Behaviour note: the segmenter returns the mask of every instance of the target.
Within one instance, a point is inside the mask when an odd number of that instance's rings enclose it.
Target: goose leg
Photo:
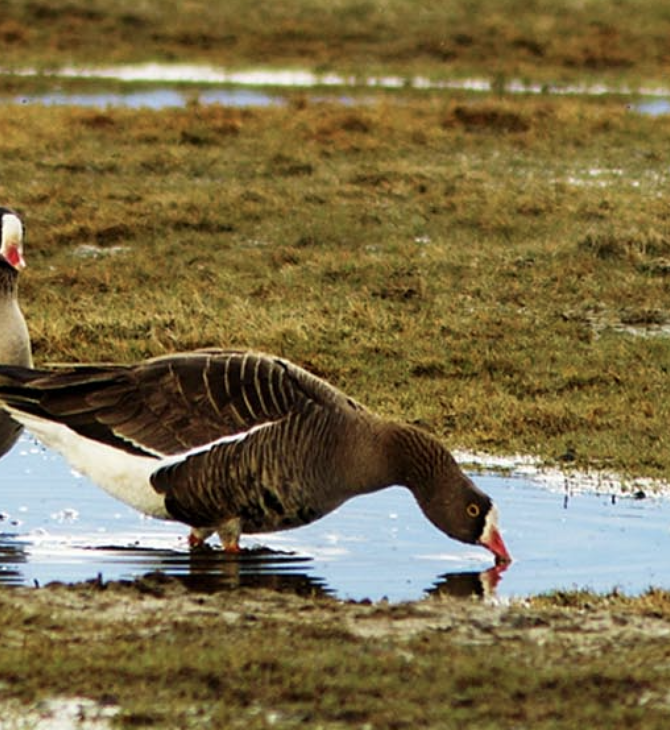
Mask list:
[[[242,551],[239,545],[239,540],[241,533],[241,520],[238,518],[231,518],[217,526],[216,531],[222,543],[224,551],[228,553],[238,553]]]
[[[189,547],[192,549],[203,549],[206,545],[206,541],[215,531],[214,529],[206,528],[197,528],[193,527],[189,535],[188,540]]]

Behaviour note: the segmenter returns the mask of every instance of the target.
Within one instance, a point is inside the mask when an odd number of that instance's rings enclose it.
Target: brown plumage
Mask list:
[[[18,282],[19,270],[25,266],[22,253],[23,237],[23,230],[18,214],[7,208],[0,208],[0,363],[27,366],[32,365],[30,343],[28,330],[18,302]],[[10,450],[20,435],[21,426],[4,411],[0,411],[0,457]]]
[[[0,402],[47,444],[60,450],[78,468],[115,496],[154,516],[183,521],[192,526],[195,543],[217,530],[227,548],[235,550],[240,533],[283,530],[312,522],[354,496],[401,484],[410,489],[428,518],[443,532],[463,542],[484,544],[502,561],[510,560],[496,526],[496,512],[489,497],[477,489],[438,440],[424,431],[380,418],[320,378],[283,359],[252,352],[209,350],[152,359],[132,366],[84,366],[56,372],[0,367]]]

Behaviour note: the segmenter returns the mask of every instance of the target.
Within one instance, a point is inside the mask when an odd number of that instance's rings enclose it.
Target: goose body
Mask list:
[[[25,266],[23,258],[23,227],[17,214],[6,208],[0,208],[0,364],[30,366],[32,362],[29,334],[18,300],[18,278],[20,269]],[[0,410],[0,457],[10,450],[18,438],[22,429],[19,423],[10,417],[6,411]]]
[[[384,420],[323,380],[284,359],[253,352],[207,350],[150,359],[135,365],[80,366],[54,372],[0,365],[0,403],[46,445],[63,453],[72,465],[117,498],[152,516],[184,522],[192,527],[192,543],[200,543],[216,530],[226,549],[236,550],[240,533],[272,532],[300,526],[318,519],[352,497],[394,485],[403,485],[411,490],[427,517],[441,530],[455,539],[488,547],[502,563],[511,560],[498,531],[496,510],[490,499],[473,484],[438,440],[417,428]]]

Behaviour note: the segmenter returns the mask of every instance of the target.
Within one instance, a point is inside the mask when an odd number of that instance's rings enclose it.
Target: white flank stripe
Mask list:
[[[270,421],[265,423],[256,425],[249,429],[235,434],[225,436],[203,445],[182,453],[162,459],[154,469],[160,468],[177,464],[186,460],[190,457],[199,455],[210,451],[219,445],[240,442],[261,429],[267,428],[273,425],[275,421]]]
[[[150,457],[131,454],[80,435],[64,425],[26,414],[7,406],[13,417],[46,446],[62,454],[75,469],[88,477],[95,483],[114,497],[143,513],[157,518],[170,519],[165,507],[164,498],[155,491],[150,482],[150,475],[161,465],[162,461]]]

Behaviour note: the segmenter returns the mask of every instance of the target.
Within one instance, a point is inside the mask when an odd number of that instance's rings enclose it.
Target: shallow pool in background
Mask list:
[[[424,77],[382,76],[363,77],[313,72],[307,69],[278,69],[266,68],[235,70],[199,64],[145,63],[104,67],[65,67],[44,72],[34,69],[0,69],[0,75],[10,81],[6,90],[0,92],[0,104],[90,107],[100,109],[114,107],[159,109],[186,106],[195,102],[202,105],[217,104],[234,107],[273,106],[285,104],[296,94],[307,97],[313,102],[326,101],[343,104],[367,104],[386,92],[451,93],[458,92],[484,96],[500,94],[498,82],[483,78],[448,78],[433,80]],[[516,95],[615,97],[629,110],[651,116],[667,115],[670,111],[670,88],[636,88],[598,84],[539,84],[511,78],[503,87],[505,94]]]
[[[296,92],[307,93],[312,102],[328,102],[349,105],[370,103],[373,99],[370,89],[364,89],[365,93],[353,94],[352,90],[343,89],[341,93],[303,89],[263,89],[239,87],[196,87],[190,88],[155,85],[149,88],[111,91],[100,89],[90,91],[57,89],[23,94],[0,94],[0,104],[59,106],[68,106],[99,109],[112,108],[148,109],[183,108],[194,102],[205,106],[215,104],[236,108],[278,106],[285,105]],[[648,116],[662,116],[670,114],[670,98],[646,99],[621,104],[630,110]]]
[[[62,459],[24,436],[12,453],[0,460],[0,583],[30,585],[59,581],[132,579],[157,570],[176,577],[193,589],[209,591],[260,585],[304,593],[326,592],[343,599],[415,600],[430,593],[472,594],[494,586],[499,597],[519,597],[557,589],[587,588],[598,591],[618,590],[635,595],[652,586],[670,589],[670,501],[666,498],[614,498],[608,494],[574,494],[554,492],[524,476],[474,475],[476,482],[498,502],[503,536],[515,562],[496,579],[492,558],[486,550],[454,542],[431,526],[407,491],[398,487],[355,499],[321,520],[298,530],[243,538],[243,547],[267,547],[235,557],[214,550],[192,555],[187,548],[185,526],[143,517],[73,472]]]
[[[114,91],[97,90],[93,91],[76,91],[58,90],[19,95],[13,94],[0,95],[0,103],[10,103],[24,105],[37,104],[47,106],[71,106],[103,109],[107,107],[155,110],[174,107],[184,107],[195,101],[204,105],[219,104],[232,107],[273,106],[286,103],[286,96],[252,89],[238,88],[206,88],[194,90],[157,86],[138,90]]]

